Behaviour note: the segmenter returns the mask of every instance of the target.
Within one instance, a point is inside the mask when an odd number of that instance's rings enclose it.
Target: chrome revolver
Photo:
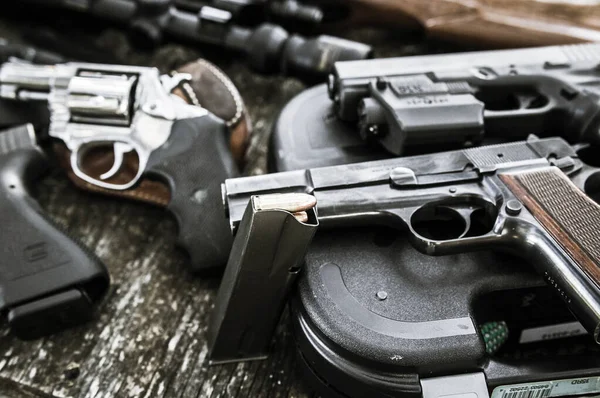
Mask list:
[[[190,254],[194,270],[225,264],[231,237],[221,207],[220,182],[237,174],[227,143],[228,131],[224,122],[201,107],[189,104],[171,91],[192,78],[187,74],[161,75],[156,68],[82,63],[68,63],[49,66],[33,65],[17,61],[11,61],[0,66],[0,98],[22,101],[47,101],[50,113],[49,136],[61,140],[70,152],[70,164],[75,175],[80,179],[102,190],[125,191],[134,188],[143,179],[153,179],[166,183],[170,192],[168,207],[178,221],[180,243]],[[85,166],[87,157],[95,148],[111,146],[115,157],[112,166],[98,175],[92,175]],[[127,156],[134,159],[138,170],[125,182],[114,178],[124,166]],[[221,232],[216,234],[212,228],[213,223],[222,224]],[[201,224],[208,220],[211,224],[210,234]]]

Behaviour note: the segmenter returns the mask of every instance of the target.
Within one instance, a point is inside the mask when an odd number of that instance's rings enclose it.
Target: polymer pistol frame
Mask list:
[[[468,147],[480,143],[484,136],[510,140],[523,140],[531,133],[541,137],[560,136],[572,143],[581,142],[600,143],[600,44],[583,44],[563,46],[420,56],[336,63],[329,78],[328,90],[339,118],[344,121],[357,123],[362,138],[378,140],[390,153],[401,155],[407,146],[454,144]]]

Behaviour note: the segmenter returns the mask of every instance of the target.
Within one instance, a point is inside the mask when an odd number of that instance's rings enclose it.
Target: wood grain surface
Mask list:
[[[208,319],[219,283],[219,277],[198,277],[189,273],[185,254],[175,247],[175,223],[166,211],[149,206],[77,191],[58,170],[51,170],[50,176],[37,184],[37,198],[49,215],[95,252],[108,266],[112,280],[111,288],[92,322],[48,338],[30,342],[20,341],[11,335],[4,324],[0,330],[0,397],[79,397],[92,398],[115,397],[313,397],[297,372],[295,350],[285,315],[273,341],[270,358],[264,361],[208,367],[205,340]],[[267,144],[271,127],[280,109],[305,86],[295,79],[263,76],[250,72],[241,62],[214,59],[231,76],[245,98],[257,132],[246,174],[265,172]],[[152,53],[134,52],[121,31],[110,29],[97,36],[95,43],[111,50],[116,57],[133,63],[155,65],[165,70],[200,56],[196,50],[169,44]],[[360,30],[351,34],[351,38],[360,39],[375,45],[381,55],[413,54],[447,49],[436,44],[424,43],[418,38]],[[3,15],[0,19],[0,36],[19,41],[22,25]]]
[[[600,40],[600,7],[597,1],[580,2],[565,0],[439,0],[433,1],[411,0],[350,0],[339,2],[345,4],[350,3],[355,11],[351,15],[355,23],[370,25],[385,23],[392,26],[399,21],[408,28],[419,27],[431,35],[441,39],[457,42],[471,42],[483,48],[491,46],[509,48],[514,47],[593,42]]]

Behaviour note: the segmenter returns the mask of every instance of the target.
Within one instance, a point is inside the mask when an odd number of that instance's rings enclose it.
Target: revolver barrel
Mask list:
[[[33,65],[10,62],[0,67],[0,98],[25,101],[36,100],[48,101],[52,91],[56,100],[64,100],[71,121],[75,122],[104,124],[118,126],[127,126],[131,124],[132,110],[132,100],[137,80],[134,72],[130,73],[106,67],[98,70],[94,64],[62,64],[54,66]]]
[[[50,66],[30,65],[26,64],[9,62],[0,67],[0,97],[3,98],[17,100],[47,100],[51,85],[56,78],[56,67]]]

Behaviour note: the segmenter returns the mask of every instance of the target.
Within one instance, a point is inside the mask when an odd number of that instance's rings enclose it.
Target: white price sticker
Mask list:
[[[584,378],[579,378],[541,382],[527,383],[501,386],[494,389],[491,398],[548,398],[573,396],[596,393],[600,393],[600,377],[588,377]]]
[[[519,342],[521,344],[571,337],[587,334],[586,329],[578,322],[565,323],[533,328],[523,330],[520,337]]]

